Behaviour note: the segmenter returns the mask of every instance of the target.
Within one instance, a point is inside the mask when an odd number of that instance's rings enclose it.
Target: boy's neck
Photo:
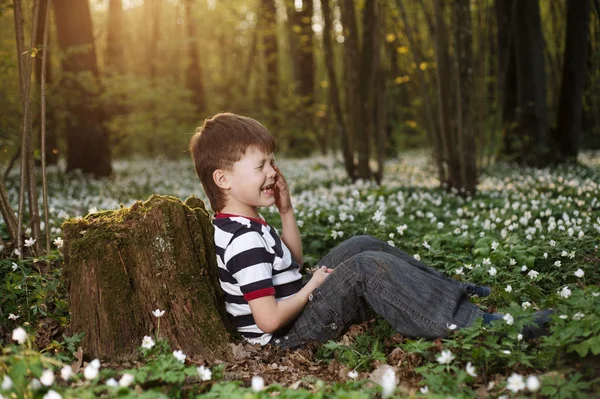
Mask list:
[[[226,206],[218,212],[218,213],[235,215],[247,217],[247,218],[260,219],[257,207],[244,207]]]

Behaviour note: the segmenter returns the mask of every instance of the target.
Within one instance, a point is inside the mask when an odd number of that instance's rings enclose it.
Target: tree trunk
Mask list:
[[[368,179],[372,177],[369,163],[371,148],[371,138],[375,136],[375,100],[375,94],[373,88],[375,85],[376,65],[379,65],[379,44],[377,28],[379,17],[379,1],[374,0],[365,3],[363,14],[363,35],[361,56],[356,60],[360,60],[360,72],[358,80],[358,89],[359,97],[356,99],[359,104],[358,111],[361,117],[356,144],[357,144],[358,166],[358,177],[364,179]]]
[[[202,73],[198,55],[197,43],[196,39],[197,37],[195,21],[192,16],[192,0],[185,0],[184,4],[185,8],[185,14],[187,21],[187,36],[186,41],[189,47],[189,62],[186,77],[186,86],[193,94],[193,103],[195,106],[198,117],[204,114],[206,110],[206,105],[204,93],[204,87]]]
[[[108,14],[107,43],[105,61],[107,70],[111,74],[120,75],[124,74],[126,70],[125,61],[125,55],[123,45],[124,40],[123,29],[124,22],[123,15],[122,0],[110,0]]]
[[[459,185],[453,187],[463,189],[471,195],[475,193],[477,181],[476,151],[473,118],[475,110],[472,103],[473,89],[473,41],[470,4],[470,0],[456,0],[453,4],[454,12],[454,25],[456,72],[458,85],[457,94],[457,143],[453,143],[456,148],[453,155],[458,161],[458,170],[452,170],[451,173],[458,174],[458,178],[451,179],[451,181],[458,181]]]
[[[354,157],[357,145],[357,137],[359,133],[362,118],[360,110],[361,106],[359,95],[358,68],[355,66],[360,57],[358,30],[353,0],[339,0],[344,39],[343,46],[343,63],[344,79],[346,83],[345,92],[347,123],[349,144]],[[353,179],[358,177],[358,173]]]
[[[522,164],[533,166],[543,167],[549,164],[551,160],[546,97],[546,75],[544,55],[544,42],[541,27],[539,3],[535,1],[516,1],[516,8],[515,35],[517,62],[518,102],[517,131],[518,149],[517,161]]]
[[[87,333],[82,344],[85,354],[117,361],[136,358],[144,335],[157,335],[168,340],[174,349],[182,349],[186,354],[199,356],[206,360],[227,359],[230,333],[218,280],[213,231],[209,216],[202,201],[192,196],[184,204],[176,198],[154,195],[148,201],[135,203],[131,208],[93,214],[83,219],[69,219],[63,226],[65,240],[63,276],[70,306],[72,330]],[[151,313],[156,307],[166,311],[157,332],[158,320]]]
[[[278,77],[278,57],[276,7],[274,0],[261,0],[261,6],[260,16],[262,21],[264,53],[266,64],[266,88],[268,113],[273,116],[269,119],[273,119],[277,109]]]
[[[98,69],[95,49],[90,10],[87,1],[73,0],[53,1],[58,42],[63,53],[62,64],[64,75],[61,86],[69,93],[65,100],[68,117],[66,121],[67,153],[67,171],[80,170],[98,177],[107,176],[112,173],[110,148],[108,134],[103,125],[104,119],[103,111],[99,104],[100,85],[98,77]]]
[[[516,9],[516,4],[514,0],[496,0],[495,4],[497,23],[498,69],[497,73],[498,89],[498,95],[501,111],[501,123],[503,135],[503,147],[502,151],[503,155],[509,158],[513,157],[516,151],[513,143],[515,132],[514,126],[516,119],[517,97],[517,72],[516,59],[515,28],[516,19],[515,15]]]
[[[55,165],[58,161],[58,143],[56,131],[56,120],[54,112],[54,106],[49,106],[46,111],[46,144],[44,152],[47,165]],[[49,47],[45,47],[47,48],[41,53],[41,57],[37,57],[34,61],[36,82],[41,85],[42,65],[42,59],[46,57],[45,68],[45,80],[47,85],[53,84],[53,76],[51,72],[51,68]],[[46,18],[45,18],[49,0],[40,0],[40,7],[38,17],[38,27],[36,36],[36,46],[42,49],[43,37],[46,25]]]
[[[448,34],[443,16],[443,4],[441,0],[434,0],[435,28],[435,50],[437,66],[436,70],[438,106],[438,115],[440,126],[440,134],[443,165],[448,170],[444,174],[448,180],[440,183],[445,183],[454,188],[458,185],[451,171],[458,169],[456,166],[456,160],[450,153],[451,146],[455,145],[454,133],[450,124],[450,108],[449,101],[451,96],[449,83],[450,77],[450,70],[448,48]]]
[[[350,179],[354,179],[355,173],[355,166],[353,154],[351,150],[341,104],[337,79],[334,62],[334,54],[331,37],[332,19],[331,15],[330,0],[321,0],[321,7],[324,21],[323,34],[323,43],[324,59],[327,71],[329,83],[329,89],[330,103],[335,115],[336,129],[340,140],[340,144],[342,151],[346,173]]]
[[[557,120],[557,126],[554,132],[554,141],[557,161],[576,161],[579,147],[581,133],[583,100],[588,52],[588,38],[590,14],[590,0],[567,0],[567,26],[562,79]]]

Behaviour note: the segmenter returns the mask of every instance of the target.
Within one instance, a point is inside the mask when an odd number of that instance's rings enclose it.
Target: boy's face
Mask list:
[[[254,146],[250,146],[246,151],[242,158],[234,164],[232,170],[228,171],[223,171],[227,184],[225,188],[227,198],[225,207],[221,212],[228,213],[237,214],[250,217],[258,218],[257,207],[267,207],[275,204],[274,186],[277,179],[277,172],[273,169],[274,161],[274,154],[268,154]]]

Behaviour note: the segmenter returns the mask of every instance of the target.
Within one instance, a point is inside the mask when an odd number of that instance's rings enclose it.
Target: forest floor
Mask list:
[[[493,287],[492,296],[471,300],[484,311],[498,311],[512,316],[483,329],[480,324],[466,329],[451,331],[445,340],[406,339],[392,330],[388,323],[378,317],[351,328],[340,339],[292,351],[232,342],[233,361],[209,363],[189,352],[181,363],[166,342],[157,341],[151,350],[141,350],[139,362],[96,362],[76,350],[83,335],[70,330],[67,297],[61,282],[61,224],[68,218],[77,218],[102,210],[130,206],[154,193],[184,198],[193,195],[204,198],[191,161],[141,160],[114,162],[115,175],[111,179],[91,180],[79,175],[66,175],[53,168],[49,170],[50,232],[55,244],[52,254],[40,257],[28,250],[21,261],[7,248],[0,249],[0,337],[3,346],[0,361],[0,396],[49,397],[51,391],[62,397],[257,397],[324,398],[389,396],[396,397],[547,397],[580,398],[597,396],[600,386],[600,286],[599,252],[600,232],[600,153],[582,154],[580,165],[540,170],[498,164],[482,172],[477,194],[465,197],[440,188],[427,158],[419,154],[388,162],[383,184],[347,181],[341,161],[328,157],[277,161],[289,181],[304,246],[305,260],[311,266],[342,240],[364,233],[378,237],[456,279]],[[554,308],[555,312],[548,336],[528,342],[519,337],[520,329],[536,309]],[[10,202],[18,204],[18,178],[11,174],[8,181]],[[261,213],[275,228],[281,228],[276,208],[266,208]],[[75,373],[66,380],[57,376],[70,364]],[[15,343],[21,336],[20,327],[27,336],[21,345]]]

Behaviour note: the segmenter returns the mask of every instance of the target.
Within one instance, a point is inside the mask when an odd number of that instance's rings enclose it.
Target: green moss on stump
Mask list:
[[[156,308],[167,310],[161,321],[160,335],[169,340],[174,348],[182,348],[186,354],[199,355],[206,359],[225,359],[229,357],[228,345],[231,329],[227,321],[218,282],[212,223],[202,201],[194,197],[189,198],[185,204],[175,197],[152,195],[146,202],[137,202],[129,208],[91,214],[82,219],[67,220],[63,225],[65,263],[63,276],[69,292],[73,330],[87,332],[83,343],[85,352],[91,355],[114,359],[135,358],[143,336],[153,334],[158,321],[151,313]]]

